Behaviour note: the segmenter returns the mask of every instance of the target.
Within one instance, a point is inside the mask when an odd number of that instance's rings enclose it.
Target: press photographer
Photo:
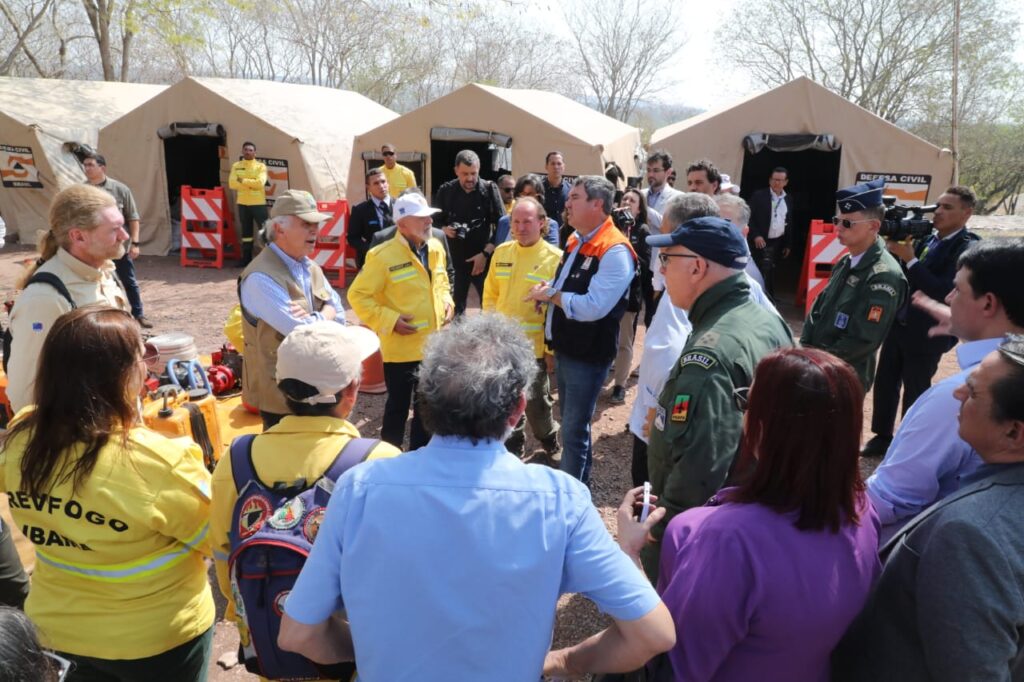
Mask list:
[[[966,228],[976,202],[975,194],[967,187],[955,186],[947,189],[939,198],[935,206],[909,210],[894,206],[888,208],[880,231],[890,252],[900,260],[912,294],[919,290],[935,300],[943,301],[952,289],[957,259],[978,236]],[[901,386],[903,390],[902,415],[929,388],[941,356],[956,344],[956,338],[948,336],[928,337],[928,329],[935,323],[927,314],[910,304],[910,295],[897,314],[896,319],[882,345],[874,384],[872,426],[873,435],[861,452],[866,456],[884,456],[892,439]],[[924,220],[924,214],[934,212],[933,221]]]
[[[435,206],[442,211],[437,218],[448,239],[455,272],[454,287],[455,315],[461,315],[465,310],[470,283],[474,286],[481,297],[488,256],[496,246],[489,242],[499,219],[505,215],[504,205],[496,184],[479,177],[480,163],[478,155],[469,149],[457,153],[455,164],[456,178],[440,186],[435,196]]]

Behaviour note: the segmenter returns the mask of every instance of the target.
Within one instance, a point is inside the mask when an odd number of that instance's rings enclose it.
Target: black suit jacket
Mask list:
[[[440,241],[444,248],[446,259],[446,270],[450,287],[454,292],[454,265],[449,247],[447,236],[440,228],[432,227],[431,229],[432,237]],[[370,246],[372,248],[395,236],[398,227],[393,225],[374,234]]]
[[[937,323],[930,315],[910,304],[910,295],[915,291],[921,291],[934,300],[942,302],[952,289],[959,256],[980,237],[968,229],[964,229],[950,240],[940,241],[924,255],[924,250],[931,237],[920,239],[915,245],[915,255],[919,259],[911,268],[903,268],[909,284],[908,298],[891,331],[901,337],[904,341],[915,345],[922,353],[942,355],[956,344],[956,338],[949,336],[929,338],[926,332]]]
[[[762,188],[752,193],[749,204],[751,211],[749,226],[748,241],[753,244],[755,237],[761,237],[767,240],[771,223],[772,211],[772,193],[770,188]],[[788,193],[783,197],[787,210],[785,232],[783,236],[785,246],[789,248],[792,244],[792,222],[794,217],[793,196]]]
[[[372,246],[371,242],[375,233],[381,230],[394,225],[394,221],[390,215],[386,215],[382,225],[372,199],[368,199],[352,208],[350,216],[347,237],[348,244],[357,251],[357,263],[360,268],[364,265],[366,253]]]

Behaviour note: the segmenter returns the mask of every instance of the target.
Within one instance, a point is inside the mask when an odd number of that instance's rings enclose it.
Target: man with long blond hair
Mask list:
[[[8,382],[7,393],[14,412],[31,403],[40,349],[54,321],[61,315],[76,307],[98,303],[129,311],[128,300],[116,276],[113,260],[124,254],[124,243],[129,237],[124,227],[124,220],[112,196],[103,190],[87,185],[75,185],[58,193],[51,204],[49,215],[50,228],[41,235],[39,241],[39,258],[19,284],[24,289],[16,300],[10,314],[11,348],[7,361]],[[60,281],[68,296],[58,288],[57,282],[45,281],[46,277]]]

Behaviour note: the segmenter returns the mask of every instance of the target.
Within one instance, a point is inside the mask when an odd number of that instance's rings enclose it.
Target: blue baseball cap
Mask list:
[[[704,258],[732,269],[744,269],[749,261],[750,257],[746,241],[738,228],[729,221],[719,217],[700,217],[682,223],[670,234],[653,235],[646,238],[647,245],[662,248],[674,245],[682,245]]]
[[[877,179],[837,190],[836,195],[836,201],[840,211],[845,214],[881,206],[883,202],[884,178]]]

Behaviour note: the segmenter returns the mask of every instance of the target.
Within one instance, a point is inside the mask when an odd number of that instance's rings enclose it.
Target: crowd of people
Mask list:
[[[648,156],[645,189],[623,186],[618,175],[568,177],[561,152],[547,154],[544,175],[482,179],[478,155],[465,149],[431,204],[387,144],[382,167],[366,173],[367,200],[352,209],[348,238],[361,264],[346,297],[363,326],[346,324],[343,302],[311,257],[322,215],[310,193],[289,189],[272,204],[238,202],[256,225],[264,209],[266,248],[251,256],[238,281],[244,340],[244,398],[261,412],[263,433],[236,441],[211,474],[196,445],[166,439],[141,426],[139,394],[157,352],[144,341],[135,311],[112,273],[130,235],[116,194],[83,184],[56,195],[40,264],[12,312],[11,378],[20,408],[0,446],[0,489],[7,492],[14,521],[36,548],[37,566],[29,586],[5,528],[0,538],[0,616],[0,680],[206,680],[215,618],[207,559],[241,638],[240,661],[271,680],[301,668],[304,678],[533,680],[601,673],[609,680],[906,680],[1023,679],[1024,545],[1016,531],[1024,500],[1024,239],[978,239],[966,227],[975,198],[968,188],[950,187],[939,198],[933,232],[908,245],[878,236],[885,216],[880,179],[838,190],[833,221],[844,255],[810,310],[798,340],[775,306],[779,265],[799,235],[785,168],[775,168],[748,204],[708,159],[685,168],[686,192],[673,188],[673,158],[661,150]],[[610,381],[609,401],[630,404],[632,488],[624,491],[613,538],[590,498],[589,483],[596,465],[591,429],[598,400]],[[363,361],[380,350],[388,395],[379,439],[363,439],[348,417],[357,401]],[[558,598],[582,593],[611,618],[607,629],[565,648],[551,649]],[[873,384],[888,412],[871,423],[876,436],[861,448],[865,396]],[[235,178],[239,193],[255,196],[255,146],[248,142]],[[960,373],[929,387],[941,354],[958,342]],[[646,325],[635,388],[628,387],[636,329]],[[860,478],[860,455],[885,455],[868,480]],[[903,385],[905,416],[895,430],[895,395]],[[470,286],[480,293],[481,312],[466,314]]]

